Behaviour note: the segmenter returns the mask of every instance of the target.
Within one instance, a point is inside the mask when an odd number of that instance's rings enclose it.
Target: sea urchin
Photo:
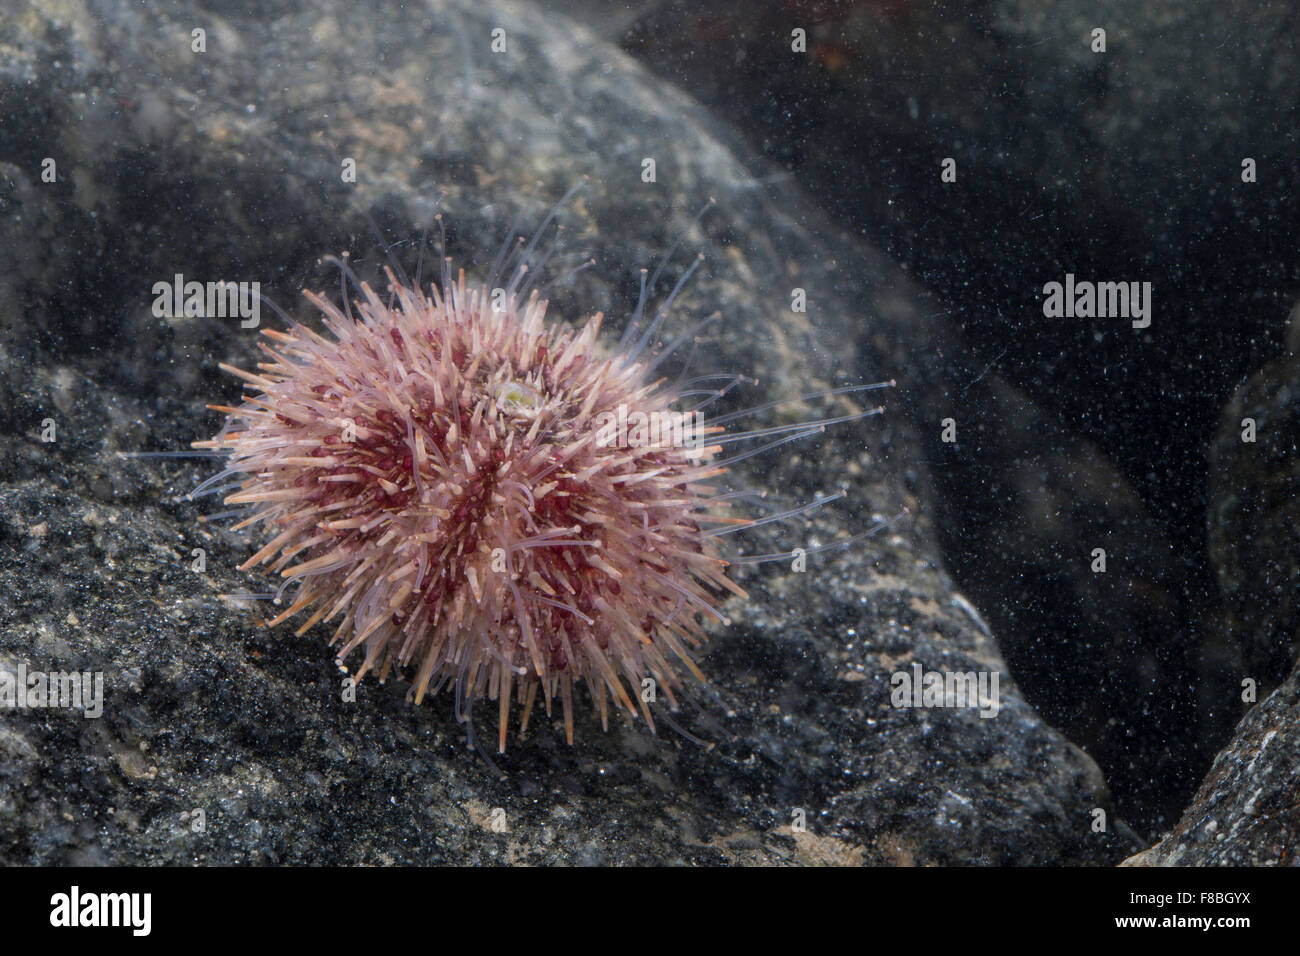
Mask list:
[[[653,724],[649,703],[659,692],[674,706],[683,668],[700,675],[690,651],[702,642],[701,614],[721,618],[712,596],[725,590],[741,596],[708,529],[735,522],[709,480],[726,470],[709,460],[718,449],[699,440],[706,430],[688,418],[686,430],[644,428],[644,422],[674,422],[675,390],[649,378],[639,349],[609,353],[598,343],[599,313],[579,331],[547,322],[540,296],[467,287],[464,273],[426,296],[389,274],[389,304],[362,282],[355,311],[308,292],[334,340],[295,323],[288,332],[266,329],[260,347],[269,357],[257,374],[222,364],[251,387],[241,407],[210,406],[231,416],[218,436],[194,446],[226,452],[230,473],[248,476],[228,503],[253,506],[245,525],[262,522],[274,535],[240,570],[264,564],[298,587],[289,605],[270,625],[313,608],[296,633],[343,615],[330,643],[341,642],[340,661],[360,646],[365,657],[356,675],[414,667],[414,700],[454,682],[458,699],[499,701],[499,748],[504,752],[512,695],[523,705],[522,730],[540,686],[548,708],[558,693],[571,743],[573,683],[585,680],[606,724],[608,700]],[[630,420],[640,427],[609,428]]]

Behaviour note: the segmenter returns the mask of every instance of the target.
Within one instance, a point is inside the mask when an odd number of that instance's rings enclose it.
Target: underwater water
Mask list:
[[[761,2],[705,11],[699,4],[430,0],[372,12],[340,2],[4,3],[0,10],[0,438],[0,859],[10,865],[334,864],[950,865],[1293,864],[1300,823],[1297,694],[1297,364],[1296,13],[1284,4],[1030,2]],[[725,477],[677,454],[571,459],[585,404],[618,376],[564,377],[592,356],[564,344],[599,312],[603,354],[632,356],[729,434]],[[367,281],[388,314],[387,267],[406,289],[485,284],[486,295],[542,290],[557,337],[543,344],[484,320],[462,338],[434,332],[451,308],[389,327],[344,362],[337,352]],[[262,364],[297,322],[303,387],[287,398]],[[750,524],[715,536],[705,480]],[[230,410],[251,399],[268,430],[241,437]],[[505,526],[514,568],[496,567],[489,537]],[[297,551],[317,586],[286,591]],[[286,564],[250,562],[280,532]],[[517,451],[539,439],[561,448],[549,458]],[[257,466],[224,473],[232,449]],[[618,479],[593,492],[603,459]],[[268,528],[244,526],[260,501]]]

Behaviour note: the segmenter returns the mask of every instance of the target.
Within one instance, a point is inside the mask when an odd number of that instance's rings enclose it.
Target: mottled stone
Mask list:
[[[1300,667],[1288,679],[1243,718],[1233,739],[1216,758],[1207,777],[1178,824],[1153,847],[1126,860],[1126,866],[1219,866],[1300,865],[1297,847],[1300,843],[1300,680]]]

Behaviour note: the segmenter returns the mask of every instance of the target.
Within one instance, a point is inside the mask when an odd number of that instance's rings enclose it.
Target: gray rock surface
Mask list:
[[[1130,866],[1225,866],[1300,865],[1297,848],[1300,843],[1300,680],[1300,667],[1288,679],[1243,718],[1232,741],[1216,758],[1207,777],[1179,823],[1154,846],[1124,862]]]
[[[617,320],[635,303],[638,271],[684,234],[659,296],[700,250],[706,261],[679,302],[680,323],[721,311],[696,368],[746,371],[761,381],[732,407],[893,376],[906,406],[940,343],[915,290],[884,258],[831,229],[789,183],[763,184],[764,167],[734,150],[706,113],[573,24],[505,0],[436,2],[384,16],[334,1],[244,14],[225,4],[158,6],[57,0],[0,19],[0,114],[10,118],[1,159],[0,247],[15,250],[0,293],[0,669],[104,672],[103,717],[58,708],[0,713],[0,861],[7,863],[1113,863],[1138,848],[1112,812],[1103,833],[1090,826],[1109,800],[1097,766],[1025,704],[980,616],[954,589],[940,562],[922,445],[904,415],[887,413],[744,463],[736,477],[793,504],[842,489],[847,497],[814,513],[807,526],[770,526],[749,539],[757,553],[832,541],[909,508],[909,517],[846,551],[812,556],[803,575],[776,564],[740,575],[753,600],[732,603],[701,665],[712,679],[674,720],[705,743],[616,721],[606,735],[585,708],[573,748],[551,721],[537,720],[493,770],[469,748],[446,696],[409,707],[402,682],[365,683],[348,703],[321,628],[301,636],[257,626],[262,608],[218,597],[270,586],[236,570],[253,546],[182,496],[214,469],[210,462],[119,458],[118,451],[182,449],[220,424],[203,404],[239,394],[216,364],[254,362],[253,334],[232,320],[173,321],[152,316],[152,283],[173,277],[261,281],[264,294],[307,317],[296,291],[337,281],[316,257],[348,248],[371,274],[381,259],[363,214],[400,242],[393,257],[411,264],[420,223],[434,206],[444,212],[450,256],[482,270],[520,212],[529,230],[568,187],[587,175],[587,188],[559,213],[571,264],[590,252],[599,264],[550,290],[553,314],[575,320],[600,308]],[[891,707],[890,675],[919,663],[928,670],[998,671],[1001,712]],[[358,158],[359,184],[340,185],[337,156]],[[783,408],[781,415],[823,415],[839,407],[820,403]],[[792,287],[808,289],[809,313],[789,311]],[[658,184],[640,182],[644,156],[657,159]],[[193,28],[207,29],[207,53],[189,52]],[[39,181],[45,156],[57,160],[58,182]],[[492,28],[506,30],[507,53],[489,51]],[[709,195],[718,205],[696,228],[690,221]],[[206,550],[206,572],[191,571],[194,548]]]

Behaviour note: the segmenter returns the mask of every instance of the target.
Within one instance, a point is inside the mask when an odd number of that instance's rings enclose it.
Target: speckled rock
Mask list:
[[[1137,846],[1113,814],[1098,767],[1026,705],[978,612],[955,590],[940,561],[921,445],[904,415],[888,413],[746,462],[737,478],[794,504],[841,489],[847,497],[815,512],[807,524],[769,525],[750,539],[755,552],[828,542],[910,509],[886,531],[842,551],[811,556],[806,574],[775,564],[740,575],[753,600],[732,603],[701,665],[713,679],[658,736],[616,720],[606,734],[584,707],[576,746],[542,719],[492,768],[471,750],[446,696],[409,707],[403,682],[363,683],[352,700],[319,628],[302,636],[258,627],[259,607],[223,597],[274,586],[237,570],[253,543],[184,498],[212,463],[118,457],[118,451],[181,449],[219,424],[203,403],[238,394],[216,363],[254,361],[253,333],[228,320],[155,318],[152,285],[173,276],[262,282],[262,293],[296,311],[298,287],[338,282],[316,258],[348,247],[368,275],[383,261],[364,214],[408,266],[429,211],[442,209],[452,257],[482,270],[518,215],[531,226],[582,175],[588,186],[559,212],[567,265],[593,254],[598,264],[550,289],[554,314],[575,319],[602,308],[617,321],[637,298],[638,270],[684,236],[657,295],[680,276],[697,249],[706,261],[680,300],[682,323],[720,311],[700,362],[743,371],[762,381],[733,407],[894,375],[906,395],[936,336],[907,281],[883,257],[832,230],[788,183],[771,192],[755,178],[763,168],[716,138],[709,115],[570,23],[503,0],[447,0],[383,17],[344,4],[262,5],[255,17],[221,3],[170,7],[54,0],[0,23],[0,112],[14,119],[0,169],[5,188],[0,247],[21,250],[1,280],[0,669],[103,673],[103,716],[93,720],[70,708],[0,714],[0,860],[6,863],[1114,863]],[[999,674],[1000,710],[893,707],[890,676],[913,667]],[[358,184],[340,183],[340,158],[358,159]],[[809,312],[789,310],[793,287],[809,289]],[[825,414],[825,404],[793,404],[779,414]],[[641,182],[644,157],[657,159],[658,183]],[[206,29],[207,53],[191,53],[191,30]],[[40,182],[44,157],[56,160],[57,181]],[[692,216],[711,195],[718,205],[695,227]],[[490,52],[495,27],[505,30],[506,53]]]
[[[1179,823],[1154,846],[1124,862],[1129,866],[1219,866],[1300,865],[1300,787],[1300,667],[1288,679],[1243,718],[1231,743],[1217,756],[1205,781]]]

